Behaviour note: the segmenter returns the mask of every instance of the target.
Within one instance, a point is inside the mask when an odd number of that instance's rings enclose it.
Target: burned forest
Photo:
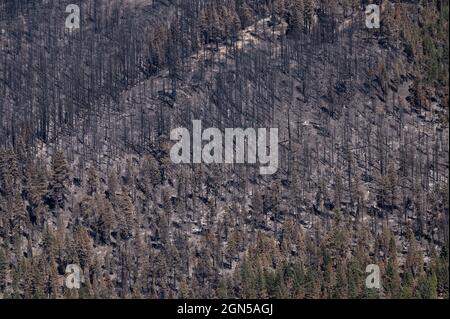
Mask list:
[[[339,0],[0,0],[0,299],[58,298],[227,298],[252,299],[449,298],[449,159],[448,92],[449,79],[448,0]],[[202,128],[223,132],[230,128],[256,128],[259,160],[266,149],[260,142],[261,128],[278,129],[276,173],[262,175],[260,162],[195,162],[195,144],[191,162],[174,163],[172,129],[185,128],[191,132],[194,121],[201,120]],[[366,281],[370,264],[380,268],[380,287],[368,287]],[[81,285],[75,289],[67,284],[67,270],[75,267],[82,273]],[[379,7],[379,27],[370,27],[365,8],[370,4]],[[251,134],[246,135],[246,154],[251,154]]]

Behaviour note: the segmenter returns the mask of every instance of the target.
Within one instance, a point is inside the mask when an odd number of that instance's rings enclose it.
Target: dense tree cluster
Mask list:
[[[106,178],[93,166],[82,176],[68,168],[65,160],[58,151],[49,164],[42,159],[30,161],[9,149],[0,155],[2,189],[0,215],[2,245],[0,251],[0,285],[3,296],[15,298],[96,297],[143,297],[166,298],[176,297],[301,298],[399,298],[448,296],[448,242],[438,253],[433,247],[427,257],[410,229],[399,247],[397,238],[385,222],[381,233],[373,234],[366,222],[352,221],[349,212],[336,210],[328,220],[322,220],[310,212],[313,223],[306,231],[302,225],[303,221],[299,215],[290,212],[280,217],[275,209],[281,202],[294,208],[295,198],[283,200],[274,190],[275,185],[256,189],[248,196],[239,191],[244,185],[231,192],[226,183],[219,183],[221,172],[202,174],[198,182],[204,185],[215,178],[214,189],[198,189],[189,183],[190,177],[184,175],[168,176],[167,181],[150,174],[149,166],[158,171],[160,163],[152,157],[145,157],[141,161],[111,169]],[[82,289],[75,292],[60,285],[68,264],[80,264],[86,277]],[[383,290],[367,289],[365,285],[365,267],[372,262],[381,266]],[[214,193],[231,193],[228,200],[217,198]],[[7,192],[7,183],[14,185],[16,191]],[[4,170],[6,165],[19,168],[12,172]],[[60,196],[66,193],[71,197]]]
[[[408,2],[382,1],[383,24],[379,31],[364,28],[364,1],[292,0],[202,0],[82,1],[81,29],[69,31],[65,27],[65,1],[0,1],[0,298],[175,298],[180,297],[285,298],[448,298],[449,211],[448,188],[448,0],[420,1],[420,5]],[[218,127],[279,127],[280,137],[280,168],[276,175],[263,178],[252,165],[174,165],[169,158],[169,130],[178,126],[189,126],[192,119],[201,119],[204,125]],[[71,290],[64,286],[65,270],[68,264],[80,265],[85,277],[81,290]],[[365,288],[366,265],[377,264],[381,270],[381,290]]]

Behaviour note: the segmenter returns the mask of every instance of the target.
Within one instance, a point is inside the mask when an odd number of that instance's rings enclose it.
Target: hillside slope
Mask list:
[[[382,26],[378,31],[365,28],[364,1],[281,1],[114,1],[108,5],[103,0],[85,2],[80,30],[68,32],[59,18],[65,7],[56,1],[33,1],[28,8],[2,4],[0,87],[0,296],[6,298],[220,298],[448,298],[448,89],[448,1],[422,1],[418,4],[382,1]],[[203,128],[254,127],[276,127],[279,131],[280,167],[276,175],[260,176],[258,165],[238,164],[234,165],[174,164],[170,161],[170,130],[180,126],[190,128],[193,120],[202,120]],[[71,290],[64,285],[66,265],[79,264],[86,278],[80,290]],[[365,288],[365,269],[370,263],[381,266],[382,290]],[[410,28],[400,28],[408,20]]]

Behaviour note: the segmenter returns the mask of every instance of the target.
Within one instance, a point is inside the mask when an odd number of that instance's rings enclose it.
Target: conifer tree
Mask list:
[[[55,204],[57,208],[64,208],[66,197],[68,191],[67,187],[68,175],[68,169],[66,161],[62,152],[60,151],[56,151],[52,158],[52,177],[50,183],[50,195]]]
[[[5,253],[4,252],[2,248],[0,248],[0,293],[5,293],[6,283],[7,274],[8,268],[8,264]]]

